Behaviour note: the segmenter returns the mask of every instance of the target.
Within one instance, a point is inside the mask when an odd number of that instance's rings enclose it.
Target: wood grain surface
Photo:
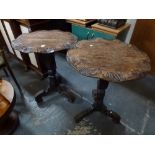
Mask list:
[[[20,35],[17,39],[12,42],[12,44],[13,48],[22,52],[27,53],[33,52],[40,53],[49,53],[62,50],[73,48],[75,43],[77,42],[77,38],[73,34],[69,32],[65,32],[58,30],[54,30],[46,31],[48,30],[44,30],[40,31],[36,31],[31,33],[25,34]]]
[[[78,48],[69,50],[67,54],[67,59],[70,64],[79,72],[83,75],[87,76],[94,77],[114,82],[118,82],[136,79],[139,78],[144,77],[145,74],[150,71],[151,67],[150,66],[150,60],[146,53],[143,52],[138,49],[134,46],[130,45],[128,45],[118,40],[110,41],[102,39],[97,38],[97,39],[86,41],[79,41],[76,46]]]
[[[5,113],[9,108],[13,100],[14,96],[14,90],[11,84],[8,82],[4,80],[0,80],[0,117],[4,115]]]

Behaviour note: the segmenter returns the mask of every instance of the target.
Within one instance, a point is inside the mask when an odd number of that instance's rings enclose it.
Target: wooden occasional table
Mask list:
[[[49,81],[49,85],[47,89],[39,91],[35,96],[35,100],[39,103],[43,101],[42,98],[44,96],[50,93],[51,91],[56,90],[57,90],[68,98],[69,101],[73,101],[74,99],[73,95],[68,91],[67,93],[67,89],[64,86],[60,85],[60,81],[56,73],[56,67],[55,56],[55,52],[63,50],[67,50],[74,47],[75,43],[77,42],[77,38],[69,32],[65,32],[58,30],[52,30],[48,31],[44,30],[41,31],[36,31],[31,33],[25,34],[20,35],[17,39],[12,42],[12,44],[14,48],[15,49],[25,53],[29,53],[34,52],[38,53],[42,58],[44,60],[42,65],[43,65],[45,69],[46,67],[47,73],[45,74],[47,78],[48,76]]]
[[[14,90],[12,86],[9,82],[4,80],[0,80],[0,135],[2,135],[11,134],[16,128],[19,122],[18,115],[13,110],[14,104],[15,106],[15,94]]]
[[[89,114],[94,111],[99,111],[111,117],[115,122],[119,123],[120,121],[120,116],[116,113],[112,111],[107,109],[107,108],[103,103],[103,99],[105,95],[105,91],[108,86],[109,82],[121,82],[129,80],[132,80],[144,77],[145,74],[150,71],[151,67],[150,66],[150,60],[146,53],[143,52],[139,50],[134,46],[130,45],[128,45],[118,40],[110,41],[98,38],[94,40],[84,41],[82,41],[78,42],[76,46],[78,48],[70,50],[69,50],[67,54],[67,59],[70,64],[80,73],[85,76],[93,77],[98,79],[97,85],[97,89],[92,91],[93,96],[94,100],[94,103],[91,109],[84,111],[75,117],[75,121],[80,121],[83,117]]]

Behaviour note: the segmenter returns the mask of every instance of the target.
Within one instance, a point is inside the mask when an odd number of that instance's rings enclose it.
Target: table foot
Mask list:
[[[48,78],[48,88],[44,90],[42,90],[35,94],[35,99],[37,103],[39,103],[43,102],[43,97],[48,95],[54,91],[56,91],[63,95],[63,96],[67,97],[68,101],[70,102],[74,102],[75,98],[75,96],[72,91],[68,90],[70,89],[66,87],[66,86],[62,84],[62,80],[60,75],[58,73],[57,75],[56,68],[55,56],[54,52],[46,54],[41,54],[39,55],[43,58],[44,56],[44,61],[43,66],[44,64],[44,69],[48,71],[45,73],[44,74],[44,78]]]
[[[67,98],[68,101],[72,103],[75,101],[76,97],[75,95],[66,85],[62,84],[57,84],[59,85],[56,85],[52,87],[47,88],[47,90],[42,90],[36,93],[35,96],[35,100],[38,104],[43,103],[43,97],[44,97],[54,92],[55,91],[56,91]]]
[[[5,122],[0,125],[0,135],[8,135],[13,133],[19,124],[19,120],[18,115],[17,113],[13,111],[14,112],[11,112],[9,116],[8,117],[8,118]]]
[[[85,117],[88,116],[94,112],[98,112],[97,111],[102,113],[109,117],[111,117],[113,122],[114,122],[118,124],[120,123],[120,121],[121,117],[115,112],[111,110],[106,109],[105,111],[105,107],[100,109],[95,109],[93,105],[93,107],[85,110],[80,113],[74,117],[75,122],[78,123]]]
[[[45,89],[47,90],[42,90],[38,91],[35,95],[35,101],[38,103],[42,103],[43,101],[43,97],[44,97],[55,91],[56,91],[57,88],[55,87],[50,88],[52,87]]]
[[[45,94],[47,93],[43,90],[40,91],[35,94],[35,100],[38,104],[39,103],[43,102],[43,96],[47,95]]]
[[[111,110],[109,110],[107,109],[106,111],[102,109],[101,110],[100,112],[106,115],[107,116],[112,118],[112,121],[119,124],[120,122],[121,117],[115,112]]]
[[[106,106],[103,104],[103,100],[105,95],[105,90],[107,89],[108,85],[108,81],[103,80],[99,79],[97,83],[97,89],[96,89],[92,91],[92,95],[94,100],[94,102],[91,108],[87,109],[83,111],[79,114],[76,116],[75,117],[75,122],[79,122],[80,121],[85,117],[96,111],[100,112],[106,115],[107,116],[112,118],[113,122],[117,123],[121,123],[120,122],[121,117],[115,112],[111,110],[108,110]]]

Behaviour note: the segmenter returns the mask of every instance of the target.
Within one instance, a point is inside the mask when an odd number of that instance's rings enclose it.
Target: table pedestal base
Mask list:
[[[116,123],[120,123],[120,119],[121,119],[119,115],[115,112],[111,111],[113,110],[108,110],[106,106],[103,104],[103,100],[105,95],[105,91],[108,86],[108,83],[110,82],[103,80],[99,79],[97,83],[97,89],[92,91],[92,94],[94,99],[94,103],[91,108],[87,109],[84,111],[83,111],[79,114],[75,116],[75,120],[77,123],[82,120],[85,116],[87,116],[96,111],[98,111],[106,115],[107,116],[111,117],[114,122]]]
[[[67,96],[68,101],[73,102],[74,102],[75,98],[75,95],[63,84],[61,84],[61,78],[59,75],[58,77],[56,73],[56,69],[55,54],[53,53],[50,53],[46,54],[40,54],[40,55],[44,61],[42,62],[43,67],[47,70],[47,72],[44,76],[48,78],[48,88],[45,89],[40,91],[35,94],[35,99],[38,104],[43,102],[43,97],[48,95],[53,92],[56,91],[65,96],[66,98]]]
[[[13,111],[14,112],[11,112],[7,119],[6,118],[5,122],[0,125],[0,135],[8,135],[13,133],[17,127],[19,123],[19,119],[17,113]]]
[[[67,98],[69,102],[74,102],[75,98],[75,96],[72,91],[70,91],[68,87],[66,85],[62,84],[61,83],[57,81],[57,82],[54,83],[57,85],[53,85],[47,88],[46,90],[42,90],[36,93],[35,95],[35,99],[38,104],[42,103],[43,101],[43,97],[44,97],[51,94],[56,91]]]

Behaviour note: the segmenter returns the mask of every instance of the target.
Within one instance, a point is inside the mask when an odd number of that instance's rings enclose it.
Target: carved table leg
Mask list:
[[[97,89],[92,91],[92,93],[94,100],[94,104],[93,102],[92,108],[86,110],[82,112],[75,117],[75,121],[78,122],[84,118],[85,116],[89,115],[93,112],[95,111],[99,111],[99,112],[103,113],[108,116],[111,117],[114,122],[119,123],[120,121],[120,116],[116,113],[112,111],[107,109],[107,107],[103,104],[103,100],[105,95],[105,90],[107,89],[108,85],[109,82],[104,80],[99,79],[97,82]]]
[[[43,101],[42,97],[46,95],[48,95],[48,93],[49,93],[53,90],[55,90],[56,86],[56,66],[55,57],[54,53],[51,53],[47,54],[39,54],[41,55],[43,60],[45,61],[41,62],[44,64],[41,64],[45,67],[43,68],[46,68],[47,72],[48,84],[48,88],[47,88],[44,90],[42,90],[36,93],[35,95],[35,99],[37,103],[43,102]]]
[[[61,77],[56,74],[56,66],[55,55],[54,53],[50,53],[48,54],[41,54],[44,64],[43,62],[44,67],[47,71],[48,85],[48,87],[44,90],[42,90],[36,93],[35,95],[35,99],[37,103],[43,102],[43,101],[42,97],[45,96],[54,91],[58,91],[61,94],[68,98],[69,101],[72,102],[74,101],[75,97],[70,91],[68,91],[67,87],[64,86],[60,84],[61,82]]]

